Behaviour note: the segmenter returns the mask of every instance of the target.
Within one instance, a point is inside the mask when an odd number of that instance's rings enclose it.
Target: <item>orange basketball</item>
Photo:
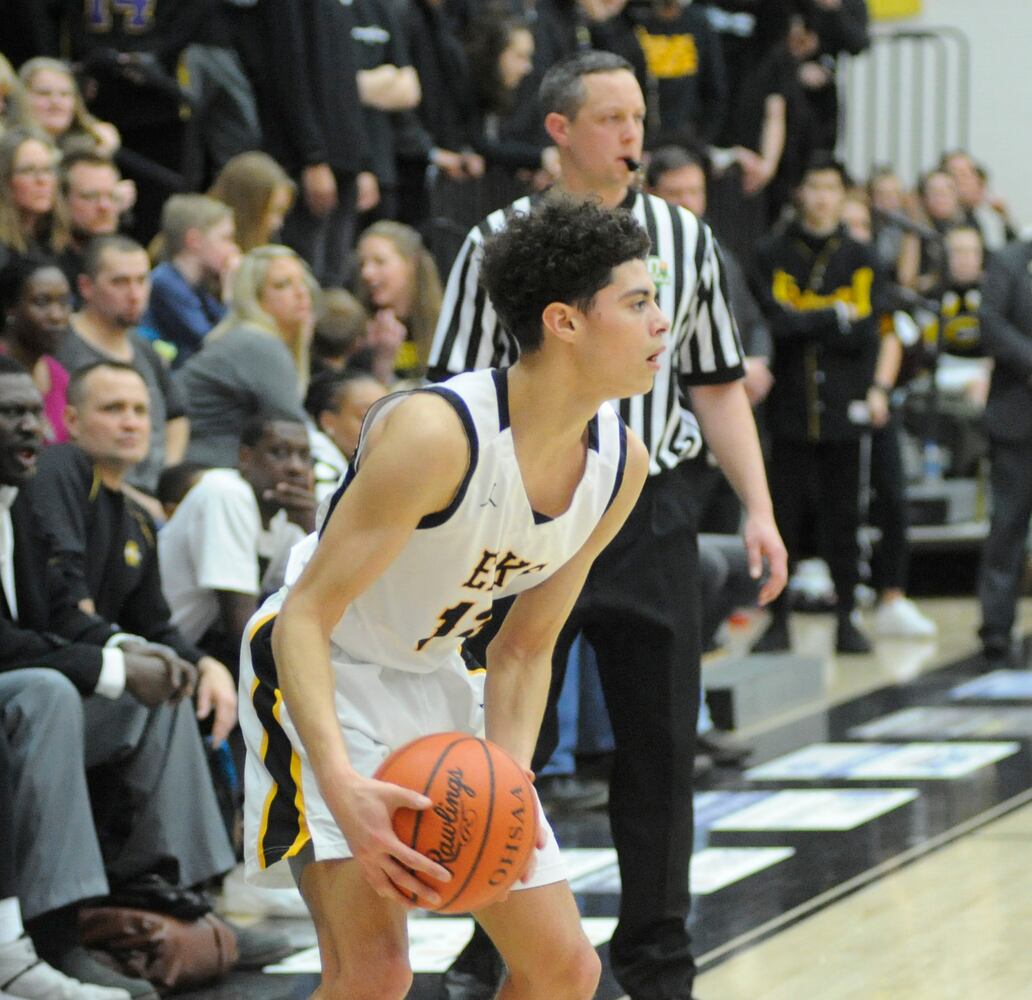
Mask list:
[[[425,810],[397,809],[392,820],[395,832],[403,842],[448,869],[453,879],[445,884],[421,874],[420,878],[439,892],[442,902],[434,912],[455,913],[474,911],[498,899],[523,872],[536,841],[537,809],[531,785],[522,768],[504,751],[489,741],[459,732],[449,732],[418,738],[388,755],[373,777],[411,789],[432,798],[433,806]]]

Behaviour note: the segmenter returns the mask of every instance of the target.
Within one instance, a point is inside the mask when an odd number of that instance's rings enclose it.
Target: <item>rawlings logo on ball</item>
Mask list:
[[[490,741],[455,731],[421,737],[393,751],[379,767],[374,777],[418,791],[434,804],[424,812],[400,807],[393,814],[394,829],[400,840],[449,870],[453,877],[446,884],[424,876],[423,881],[440,893],[441,903],[433,909],[439,913],[471,912],[492,904],[512,886],[526,869],[536,843],[537,807],[529,776],[511,756]],[[407,893],[411,903],[416,897]]]
[[[428,851],[427,856],[439,863],[446,866],[457,859],[462,848],[469,843],[477,818],[476,811],[468,806],[463,800],[463,796],[469,799],[476,799],[476,791],[465,783],[462,768],[448,769],[447,790],[444,803],[434,806],[434,812],[443,822],[439,847]]]

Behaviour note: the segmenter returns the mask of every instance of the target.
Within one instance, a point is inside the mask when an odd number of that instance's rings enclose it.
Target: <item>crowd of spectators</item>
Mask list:
[[[127,780],[150,788],[113,851],[97,840],[66,870],[55,855],[50,896],[33,883],[47,848],[34,822],[15,823],[16,871],[0,878],[0,988],[14,995],[106,1000],[150,995],[148,984],[97,965],[81,950],[73,919],[84,901],[155,870],[182,890],[215,880],[233,864],[232,829],[219,824],[215,794],[234,769],[211,753],[234,729],[236,658],[244,625],[262,595],[279,584],[289,547],[314,525],[315,508],[347,470],[366,410],[385,393],[425,378],[447,273],[467,229],[519,196],[543,191],[558,178],[560,156],[543,129],[536,91],[546,70],[564,57],[594,48],[617,52],[632,65],[648,104],[642,186],[708,220],[723,246],[729,292],[743,340],[748,398],[771,431],[773,499],[792,557],[830,550],[843,654],[870,648],[855,612],[861,436],[872,434],[870,477],[878,502],[869,513],[884,539],[874,563],[878,633],[928,636],[935,628],[906,597],[906,502],[899,405],[913,379],[951,356],[978,360],[993,352],[980,337],[981,288],[988,261],[1017,234],[983,167],[967,150],[949,150],[912,185],[886,165],[852,179],[830,155],[839,137],[837,62],[868,44],[865,0],[184,0],[0,3],[0,498],[0,736],[9,742],[0,777],[28,766],[43,726],[97,738],[84,757],[53,760],[76,786],[67,808],[104,817]],[[740,526],[738,502],[712,462],[689,469],[710,551]],[[728,594],[708,576],[703,587],[707,646],[713,646]],[[199,805],[194,828],[160,833],[183,787]],[[759,646],[789,648],[786,597]],[[985,636],[987,653],[1006,655],[1006,609]],[[236,929],[243,962],[276,950]],[[85,771],[115,759],[123,774],[86,787]],[[699,746],[736,763],[746,754],[713,735]],[[18,912],[49,971],[17,980],[36,959]],[[811,513],[822,512],[825,534],[805,537]],[[158,764],[151,743],[160,731],[170,757]],[[988,362],[969,390],[985,399]]]

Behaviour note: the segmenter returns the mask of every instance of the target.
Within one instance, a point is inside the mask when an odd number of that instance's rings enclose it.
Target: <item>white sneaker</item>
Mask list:
[[[914,638],[930,638],[937,634],[936,623],[920,612],[916,605],[909,598],[901,597],[880,605],[875,612],[875,628],[878,635]]]
[[[236,915],[256,915],[302,919],[310,919],[310,914],[297,888],[280,888],[272,889],[253,886],[244,880],[243,867],[239,865],[224,878],[222,901],[218,908],[220,912]]]
[[[63,974],[38,958],[31,940],[26,935],[13,942],[0,946],[0,998],[11,996],[23,1000],[131,1000],[130,995],[126,990],[82,983]]]

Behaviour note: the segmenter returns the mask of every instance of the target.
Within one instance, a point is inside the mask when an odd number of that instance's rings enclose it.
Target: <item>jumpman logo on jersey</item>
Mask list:
[[[489,494],[488,499],[478,505],[483,508],[489,505],[496,508],[498,506],[493,498],[494,491],[497,486],[497,482],[493,482]]]

